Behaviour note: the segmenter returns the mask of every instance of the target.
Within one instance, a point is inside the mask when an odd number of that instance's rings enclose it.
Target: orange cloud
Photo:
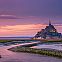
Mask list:
[[[0,36],[13,36],[11,35],[18,36],[33,36],[39,31],[42,29],[43,29],[47,26],[43,24],[26,24],[24,25],[11,25],[1,26],[0,29]],[[57,32],[62,32],[62,28],[61,30],[62,26],[62,25],[58,25],[54,27],[59,31]]]
[[[18,35],[22,36],[27,35],[28,36],[29,35],[33,35],[38,31],[46,26],[47,25],[39,24],[29,24],[25,25],[18,25],[8,26],[10,25],[5,26],[1,26],[0,29],[0,35],[4,36],[5,35]]]

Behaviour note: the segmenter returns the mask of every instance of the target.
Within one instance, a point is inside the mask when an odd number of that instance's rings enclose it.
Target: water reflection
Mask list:
[[[0,62],[62,62],[62,59],[52,57],[46,56],[35,54],[26,53],[18,52],[20,53],[16,52],[9,51],[6,49],[17,46],[18,45],[19,45],[18,43],[17,45],[13,45],[5,46],[0,47],[0,54],[2,55],[2,59],[1,57]],[[21,43],[20,45],[22,45]]]
[[[36,46],[31,47],[31,48],[35,48],[39,49],[44,48],[51,49],[62,50],[62,42],[54,42],[50,43],[46,43],[40,44]]]

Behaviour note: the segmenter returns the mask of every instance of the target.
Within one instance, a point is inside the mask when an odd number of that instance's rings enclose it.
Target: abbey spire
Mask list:
[[[51,24],[51,22],[49,18],[49,27]]]

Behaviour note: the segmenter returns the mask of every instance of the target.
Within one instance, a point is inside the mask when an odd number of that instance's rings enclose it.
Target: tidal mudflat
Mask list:
[[[28,61],[33,62],[62,62],[62,59],[48,56],[35,54],[29,53],[18,52],[14,52],[7,50],[7,49],[17,46],[15,45],[12,45],[8,46],[1,46],[0,49],[0,54],[2,55],[2,59],[1,57],[0,62],[30,62]]]

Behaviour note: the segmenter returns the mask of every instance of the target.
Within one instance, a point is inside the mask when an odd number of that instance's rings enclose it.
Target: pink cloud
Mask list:
[[[35,24],[29,24],[25,25],[18,25],[8,26],[10,25],[5,26],[1,26],[0,29],[0,35],[4,36],[5,35],[22,35],[20,36],[29,35],[33,35],[38,31],[46,26],[47,25]]]
[[[33,36],[39,31],[42,29],[43,29],[48,25],[42,24],[27,24],[23,25],[11,25],[1,26],[0,29],[0,36],[14,36],[12,35],[17,36]],[[58,32],[62,32],[62,28],[61,30],[62,26],[62,25],[55,25],[55,29],[56,28]]]

